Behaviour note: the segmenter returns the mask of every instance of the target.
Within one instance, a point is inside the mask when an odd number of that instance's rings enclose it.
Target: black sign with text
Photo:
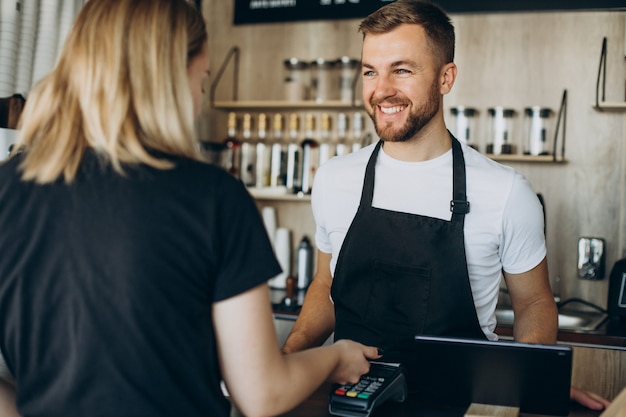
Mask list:
[[[329,20],[359,18],[363,18],[373,11],[394,0],[235,0],[234,24],[242,24],[272,22],[282,22],[312,20]],[[497,12],[533,11],[579,10],[626,10],[626,0],[439,0],[435,2],[449,13],[474,13]]]

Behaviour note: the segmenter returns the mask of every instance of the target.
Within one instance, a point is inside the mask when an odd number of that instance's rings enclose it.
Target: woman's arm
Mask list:
[[[15,389],[13,385],[9,382],[0,378],[0,417],[19,417],[16,407]]]
[[[284,355],[280,352],[272,317],[271,306],[268,287],[264,284],[229,299],[215,303],[213,307],[215,331],[223,378],[234,403],[241,412],[250,417],[280,414],[294,407],[305,399],[326,380],[337,382],[356,382],[361,375],[368,372],[369,366],[368,358],[374,359],[379,357],[376,347],[367,347],[352,341],[342,340],[332,345],[308,350],[288,355]]]

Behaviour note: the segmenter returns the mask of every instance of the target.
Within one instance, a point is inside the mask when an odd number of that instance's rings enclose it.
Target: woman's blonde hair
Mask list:
[[[90,147],[107,159],[118,172],[123,173],[122,164],[127,163],[144,163],[160,169],[170,168],[172,164],[150,154],[150,149],[200,160],[202,156],[195,140],[193,106],[187,71],[188,62],[203,51],[207,37],[205,24],[200,13],[185,0],[89,0],[78,15],[54,70],[37,84],[29,95],[21,120],[19,140],[16,149],[24,152],[24,159],[20,166],[23,179],[45,184],[61,178],[70,183],[75,178],[85,150]]]

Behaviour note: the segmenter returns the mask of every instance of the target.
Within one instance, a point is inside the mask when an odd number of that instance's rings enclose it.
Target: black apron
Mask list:
[[[369,345],[383,348],[386,353],[410,343],[417,334],[485,339],[477,318],[467,270],[464,242],[464,216],[469,210],[466,194],[465,164],[461,146],[451,134],[452,142],[453,170],[453,197],[450,204],[452,215],[451,221],[372,207],[376,161],[382,142],[377,144],[367,164],[360,205],[348,231],[339,254],[331,290],[336,316],[335,339],[351,339]]]

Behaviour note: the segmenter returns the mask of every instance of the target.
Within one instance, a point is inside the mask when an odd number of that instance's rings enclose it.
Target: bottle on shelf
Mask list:
[[[351,152],[351,149],[348,142],[348,117],[346,113],[342,112],[337,114],[336,130],[337,140],[335,151],[335,155],[338,156],[345,155]]]
[[[296,112],[289,115],[289,138],[287,146],[286,184],[286,186],[289,192],[296,193],[301,190],[301,156],[299,139],[300,117]]]
[[[335,148],[334,144],[331,139],[331,116],[327,113],[323,113],[320,117],[319,151],[319,161],[318,166],[322,165],[332,157],[335,155]]]
[[[302,143],[302,162],[301,191],[306,194],[310,194],[312,189],[314,177],[319,161],[319,144],[315,137],[315,116],[311,113],[307,113],[305,116],[305,137]]]
[[[362,112],[354,112],[352,120],[352,142],[351,151],[355,152],[363,147],[363,132],[364,120]]]
[[[273,133],[271,143],[270,179],[270,187],[276,188],[285,186],[286,176],[286,167],[287,145],[284,141],[283,138],[284,119],[282,114],[276,113],[273,119]]]
[[[267,142],[267,115],[261,112],[258,116],[256,149],[255,176],[255,185],[258,189],[270,186],[270,174],[271,152],[270,146]]]
[[[255,167],[256,157],[255,155],[256,151],[256,144],[252,136],[252,116],[248,113],[243,114],[242,133],[241,153],[240,174],[240,180],[247,186],[254,186],[256,183],[255,177],[256,171]]]
[[[237,114],[233,112],[228,114],[227,125],[227,137],[224,141],[225,148],[222,163],[223,168],[236,178],[240,178],[241,145],[241,141],[237,137]]]

